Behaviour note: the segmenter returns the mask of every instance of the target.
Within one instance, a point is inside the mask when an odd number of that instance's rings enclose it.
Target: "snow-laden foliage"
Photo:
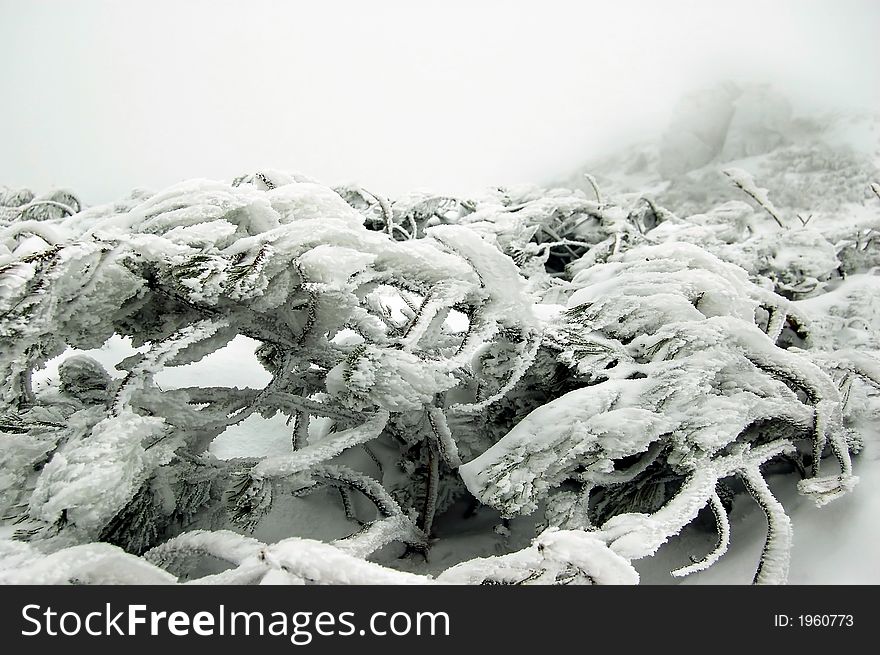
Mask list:
[[[358,187],[328,188],[304,176],[268,171],[238,177],[232,184],[192,180],[154,194],[140,191],[113,205],[85,208],[68,192],[40,198],[6,189],[0,195],[0,508],[18,530],[0,545],[0,582],[276,583],[637,583],[633,560],[649,556],[706,510],[716,521],[720,543],[703,559],[672,572],[681,576],[710,566],[732,543],[726,512],[738,490],[750,494],[768,518],[767,539],[755,581],[777,583],[786,579],[793,527],[764,479],[769,461],[803,474],[800,491],[821,506],[855,488],[852,454],[861,443],[859,431],[877,407],[869,390],[880,383],[876,338],[856,350],[817,336],[834,330],[808,303],[838,279],[848,244],[783,215],[748,173],[733,169],[727,175],[776,220],[756,232],[750,205],[729,201],[708,214],[684,219],[642,197],[629,204],[607,200],[592,177],[592,192],[537,188],[495,189],[469,200],[417,193],[392,201]],[[510,520],[537,512],[541,518],[533,541],[428,574],[417,569],[465,518],[457,516],[466,511],[500,512],[495,534],[510,534]],[[272,379],[261,389],[199,384],[166,388],[156,380],[164,371],[203,360],[243,336],[259,343],[255,354]],[[219,460],[209,449],[215,438],[244,422],[281,415],[290,427],[287,453]],[[354,532],[326,541],[305,538],[296,524],[272,544],[251,536],[291,503],[309,497],[327,514],[343,511]],[[136,351],[110,371],[82,352],[122,336]],[[64,353],[55,382],[37,387],[33,376]]]
[[[792,318],[803,324],[788,301],[750,282],[745,272],[689,244],[636,247],[608,262],[596,264],[574,275],[567,309],[554,334],[560,360],[568,364],[584,385],[534,410],[497,443],[459,470],[475,496],[509,515],[533,511],[545,502],[550,523],[567,527],[604,530],[608,524],[632,526],[630,558],[649,555],[685,525],[713,498],[718,481],[735,473],[751,481],[764,459],[741,449],[776,442],[772,455],[793,451],[793,444],[803,440],[812,465],[812,476],[801,483],[802,491],[821,505],[851,489],[855,483],[841,413],[841,399],[834,381],[809,359],[775,345],[784,325]],[[838,460],[839,471],[829,477],[817,475],[826,443]],[[698,479],[701,503],[679,501],[677,497]],[[754,323],[760,309],[770,315],[763,330]],[[659,512],[672,515],[666,524],[656,521]],[[634,514],[619,516],[625,510],[642,512],[637,521]],[[683,514],[674,516],[671,508],[681,505]],[[773,528],[775,517],[762,502]],[[571,488],[552,494],[564,484]]]

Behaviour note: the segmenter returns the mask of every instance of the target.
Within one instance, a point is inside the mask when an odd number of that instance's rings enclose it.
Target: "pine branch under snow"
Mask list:
[[[854,349],[818,349],[809,343],[811,324],[796,299],[822,290],[845,259],[870,262],[871,238],[837,246],[811,227],[788,232],[792,245],[766,254],[768,242],[739,228],[744,202],[688,222],[648,201],[652,219],[601,192],[588,175],[597,202],[574,190],[500,189],[467,200],[417,194],[393,201],[355,187],[331,189],[299,176],[264,170],[228,184],[197,179],[111,206],[83,209],[72,194],[34,200],[33,194],[4,194],[14,212],[0,215],[0,385],[0,504],[23,525],[15,540],[0,541],[0,582],[233,584],[373,583],[636,584],[633,560],[651,556],[708,506],[715,516],[719,543],[704,558],[672,571],[677,577],[705,570],[735,546],[720,493],[725,478],[739,476],[769,522],[756,583],[785,582],[792,539],[792,524],[759,467],[771,459],[810,457],[809,475],[798,488],[821,506],[854,489],[852,417],[846,408],[854,378],[880,387],[880,368],[874,355]],[[432,577],[366,561],[391,548],[426,556],[456,521],[448,513],[470,496],[512,520],[543,508],[546,527],[529,546],[497,556],[471,558]],[[261,390],[224,387],[209,378],[194,386],[164,388],[155,381],[167,370],[204,361],[243,335],[259,343],[255,354],[271,379]],[[288,453],[218,461],[207,448],[226,429],[280,413],[287,423]],[[294,537],[268,544],[251,535],[305,496],[348,527],[324,542]],[[130,337],[141,351],[121,362],[121,379],[82,355],[68,360],[56,386],[35,387],[33,374],[67,348],[98,348],[114,335]],[[724,173],[784,228],[783,214],[747,171],[727,168]],[[200,562],[222,562],[227,570],[199,577]]]

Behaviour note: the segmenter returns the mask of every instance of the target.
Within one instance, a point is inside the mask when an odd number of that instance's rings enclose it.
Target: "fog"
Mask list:
[[[313,2],[26,2],[0,0],[0,183],[42,191],[59,186],[74,189],[88,204],[113,200],[135,187],[158,188],[187,177],[229,178],[263,168],[301,171],[330,184],[355,181],[390,196],[418,186],[458,194],[492,184],[545,181],[603,152],[661,130],[682,92],[722,79],[773,82],[801,109],[880,108],[880,4],[874,0],[727,2],[696,1],[632,2]]]

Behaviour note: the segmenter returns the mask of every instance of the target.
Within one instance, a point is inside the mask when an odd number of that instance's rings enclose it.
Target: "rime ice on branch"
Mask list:
[[[96,582],[627,583],[639,581],[629,561],[650,555],[708,506],[717,520],[720,545],[701,561],[675,572],[682,575],[708,567],[729,545],[723,481],[737,475],[768,517],[768,537],[756,582],[784,582],[791,535],[789,519],[764,482],[761,465],[776,457],[810,470],[800,489],[822,505],[855,485],[838,374],[871,377],[879,367],[870,357],[815,356],[781,342],[784,333],[809,329],[795,305],[705,249],[671,239],[674,216],[646,201],[629,208],[567,190],[497,189],[468,200],[416,194],[392,202],[356,186],[333,190],[304,177],[267,170],[227,184],[200,179],[84,211],[72,196],[42,201],[9,192],[0,229],[0,395],[2,399],[0,503],[21,525],[15,541],[3,541],[2,581]],[[393,542],[429,557],[437,518],[470,496],[510,517],[542,509],[546,528],[530,546],[507,555],[469,560],[432,578],[394,570],[365,560]],[[200,361],[241,334],[261,343],[256,355],[272,377],[262,389],[211,386],[162,389],[153,378],[165,368]],[[248,536],[280,502],[326,489],[355,529],[328,544],[294,537],[268,545]],[[216,436],[253,416],[286,415],[291,434],[288,454],[218,461],[207,449]],[[95,361],[79,355],[64,361],[58,385],[35,389],[32,374],[67,348],[98,348],[114,335],[129,337],[139,352],[116,365],[124,377],[115,380]],[[830,452],[837,469],[820,474],[820,462]],[[203,575],[204,563],[220,561],[225,570]]]

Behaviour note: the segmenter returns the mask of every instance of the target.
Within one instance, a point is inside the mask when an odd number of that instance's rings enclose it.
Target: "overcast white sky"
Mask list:
[[[330,183],[356,181],[390,196],[418,186],[459,194],[487,185],[546,180],[613,146],[661,129],[681,92],[723,77],[775,82],[803,103],[818,107],[880,107],[880,3],[876,0],[694,0],[575,2],[457,1],[429,2],[365,1],[266,2],[237,0],[128,2],[0,0],[0,183],[43,191],[52,186],[71,187],[89,203],[113,200],[135,187],[158,188],[188,177],[228,178],[262,168],[298,170]]]

